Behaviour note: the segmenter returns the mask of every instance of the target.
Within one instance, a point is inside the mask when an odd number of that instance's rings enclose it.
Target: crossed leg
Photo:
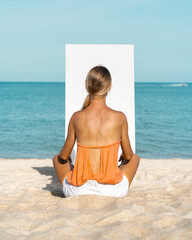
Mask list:
[[[64,163],[63,164],[60,160],[59,162],[58,156],[59,156],[58,154],[54,156],[52,160],[53,161],[53,165],[57,176],[62,186],[63,186],[63,181],[67,175],[71,170],[71,166],[69,161],[68,161]]]
[[[138,155],[134,154],[132,158],[128,161],[126,160],[119,165],[119,169],[122,171],[123,175],[125,175],[127,178],[129,182],[129,186],[130,186],[133,179],[135,175],[140,162],[140,157],[139,159]]]

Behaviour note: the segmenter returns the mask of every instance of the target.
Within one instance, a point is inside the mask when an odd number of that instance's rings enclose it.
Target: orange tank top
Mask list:
[[[121,171],[118,167],[118,161],[117,163],[119,145],[121,140],[119,140],[119,141],[109,145],[105,146],[97,146],[93,147],[87,146],[82,145],[77,142],[77,154],[75,164],[73,170],[70,171],[67,176],[67,181],[71,184],[75,186],[80,186],[84,184],[87,180],[95,180],[100,183],[112,184],[116,184],[120,182],[123,178],[123,175]],[[99,148],[101,149],[100,156],[100,166],[98,171],[95,175],[92,171],[91,166],[89,160],[89,150],[92,149],[96,149],[94,148]]]

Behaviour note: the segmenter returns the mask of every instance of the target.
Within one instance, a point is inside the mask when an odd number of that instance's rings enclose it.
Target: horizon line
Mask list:
[[[65,83],[65,81],[0,81],[0,83]],[[171,82],[161,82],[155,81],[157,82],[147,81],[142,81],[138,82],[140,81],[136,81],[133,83],[192,83],[192,80],[191,82],[187,81],[183,82],[185,81],[183,81],[177,82],[179,81]]]

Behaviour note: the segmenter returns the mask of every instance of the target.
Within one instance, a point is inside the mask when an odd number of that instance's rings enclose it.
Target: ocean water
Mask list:
[[[28,83],[0,82],[0,158],[51,158],[60,151],[64,143],[65,137],[65,98],[64,94],[65,90],[65,83]],[[180,85],[171,83],[135,83],[135,99],[136,153],[142,158],[192,158],[192,83],[189,83],[184,87]]]
[[[135,122],[136,130],[136,151],[138,155],[144,158],[192,158],[192,83],[187,83],[186,88],[178,84],[168,83],[136,83],[135,92],[135,106],[136,124]]]

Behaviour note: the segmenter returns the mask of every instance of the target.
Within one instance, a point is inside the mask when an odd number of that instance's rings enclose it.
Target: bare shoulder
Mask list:
[[[111,111],[118,120],[123,123],[124,121],[125,123],[127,119],[125,114],[123,112],[111,109],[110,108]]]
[[[80,111],[76,111],[78,112],[74,112],[71,117],[70,120],[71,122],[75,121],[76,118],[78,118],[79,114]]]
[[[127,118],[125,114],[123,112],[119,112],[120,116],[121,119],[123,123],[127,122]]]
[[[81,110],[74,112],[72,116],[74,118],[78,116],[81,112]]]
[[[70,121],[74,123],[75,122],[78,120],[79,120],[80,117],[84,114],[83,110],[79,110],[79,111],[74,112],[71,117]]]

